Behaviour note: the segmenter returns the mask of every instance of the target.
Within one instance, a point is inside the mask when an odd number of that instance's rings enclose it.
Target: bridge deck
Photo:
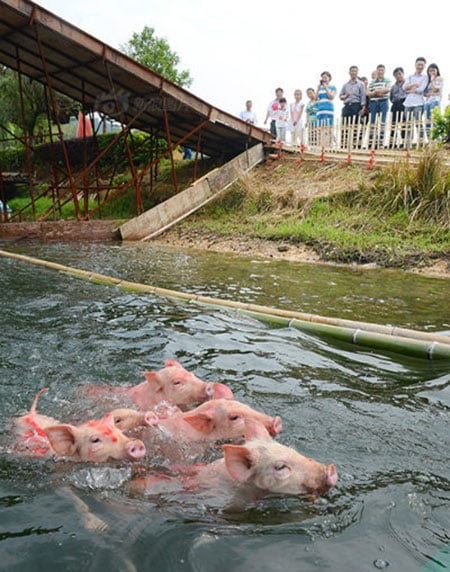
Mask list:
[[[220,110],[81,30],[50,12],[28,0],[0,0],[0,63],[15,70],[83,103],[85,110],[99,110],[132,127],[155,134],[175,142],[187,138],[182,142],[195,149],[198,144],[198,135],[201,131],[201,152],[211,156],[229,158],[260,142],[269,143],[272,136],[263,130],[247,124],[236,117]]]

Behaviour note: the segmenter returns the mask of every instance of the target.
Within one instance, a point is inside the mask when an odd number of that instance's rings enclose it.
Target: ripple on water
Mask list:
[[[176,358],[205,381],[226,381],[239,399],[258,409],[282,416],[284,429],[277,439],[322,462],[337,465],[339,485],[314,504],[304,499],[270,497],[236,511],[220,503],[210,506],[197,496],[133,497],[126,487],[129,476],[156,467],[151,460],[139,464],[113,463],[101,468],[69,463],[18,459],[10,452],[7,427],[2,424],[3,449],[0,456],[0,516],[2,523],[2,565],[9,570],[80,570],[115,569],[271,571],[370,570],[389,562],[389,569],[407,572],[421,569],[448,545],[450,477],[448,463],[448,364],[410,359],[331,343],[288,328],[272,328],[239,314],[122,292],[10,261],[0,260],[0,298],[7,301],[0,316],[2,347],[0,354],[0,412],[5,421],[28,410],[39,386],[51,387],[40,403],[42,413],[64,420],[80,419],[92,410],[80,397],[83,387],[90,384],[134,384],[142,381],[142,369],[159,370],[166,358]],[[45,258],[156,285],[321,313],[440,330],[448,323],[448,283],[391,273],[370,273],[295,265],[252,262],[231,256],[203,256],[143,246],[36,244],[14,248]],[[67,488],[74,491],[81,503],[67,493]]]

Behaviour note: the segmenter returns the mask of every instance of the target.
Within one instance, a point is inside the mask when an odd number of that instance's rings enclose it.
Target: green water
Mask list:
[[[450,365],[446,362],[432,362],[331,343],[289,328],[274,329],[236,313],[180,304],[160,298],[126,293],[115,288],[91,284],[45,269],[0,257],[0,369],[1,451],[0,460],[0,569],[10,571],[148,570],[163,571],[340,571],[359,572],[381,569],[400,571],[445,570],[448,563],[450,483],[448,414],[450,406]],[[87,384],[130,384],[142,381],[142,370],[160,369],[167,358],[176,358],[204,380],[228,383],[238,399],[272,415],[282,415],[284,429],[278,439],[306,455],[336,465],[340,478],[337,487],[315,503],[292,497],[274,497],[229,511],[224,507],[210,507],[191,498],[131,498],[125,484],[137,467],[124,462],[102,466],[19,459],[13,453],[8,421],[28,410],[38,387],[51,388],[40,404],[41,412],[63,420],[81,419],[92,413],[80,393]],[[436,331],[450,331],[449,282],[397,272],[360,270],[273,262],[139,245],[3,243],[0,248],[157,286],[314,313]],[[69,490],[85,502],[95,520],[86,521]]]

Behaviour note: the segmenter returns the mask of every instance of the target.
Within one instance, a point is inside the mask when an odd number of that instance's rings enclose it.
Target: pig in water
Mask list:
[[[145,456],[146,450],[141,440],[127,438],[115,425],[113,417],[109,414],[105,415],[103,419],[89,421],[79,426],[75,426],[68,424],[62,424],[54,419],[37,413],[36,410],[39,397],[49,389],[45,388],[38,393],[28,414],[15,420],[14,431],[17,441],[16,452],[35,457],[49,457],[54,454],[78,461],[104,462],[110,459],[119,460],[125,459],[140,460]]]
[[[128,388],[108,386],[91,386],[86,389],[86,396],[94,398],[104,398],[109,395],[131,401],[139,410],[148,410],[162,401],[181,406],[187,406],[193,403],[201,403],[214,398],[233,398],[232,391],[225,385],[221,383],[208,383],[201,380],[193,374],[182,367],[180,363],[174,360],[165,360],[165,367],[157,372],[144,372],[146,381],[136,386]]]
[[[252,419],[246,422],[246,441],[244,445],[223,445],[224,458],[205,465],[198,464],[182,468],[176,466],[177,476],[153,475],[135,479],[130,484],[130,492],[139,494],[184,493],[188,491],[201,495],[202,501],[207,503],[240,504],[258,499],[269,493],[316,496],[324,493],[337,484],[338,476],[334,465],[325,465],[301,455],[293,449],[273,441],[264,426]]]
[[[270,435],[274,436],[281,432],[282,428],[281,418],[265,415],[238,401],[227,399],[215,399],[201,405],[189,412],[176,412],[164,418],[159,418],[153,410],[145,413],[123,408],[112,411],[116,426],[123,431],[135,429],[139,426],[148,426],[139,435],[149,449],[170,459],[185,461],[205,452],[206,446],[218,440],[244,437],[246,420],[252,419],[261,423],[266,429]]]

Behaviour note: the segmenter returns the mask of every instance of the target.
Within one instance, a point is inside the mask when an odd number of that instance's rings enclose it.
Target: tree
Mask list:
[[[0,123],[4,125],[13,124],[23,131],[23,123],[20,98],[19,93],[19,82],[17,73],[10,69],[4,68],[0,76]],[[29,135],[33,134],[39,119],[45,112],[45,96],[43,86],[39,82],[35,82],[26,77],[22,77],[22,89],[24,108],[25,129]]]
[[[23,122],[18,73],[8,68],[1,68],[0,73],[0,125],[7,126],[11,124],[17,127],[20,133],[25,131],[29,136],[34,135],[39,127],[45,126],[47,130],[47,105],[50,106],[50,102],[45,93],[44,84],[23,75],[21,79],[25,126]],[[71,115],[77,115],[80,105],[70,98],[59,93],[55,93],[56,104],[58,111],[58,118],[61,123],[67,123]],[[52,120],[55,121],[52,110],[51,113]]]
[[[120,47],[123,52],[143,65],[149,68],[175,83],[183,87],[189,87],[193,81],[188,70],[183,70],[179,71],[176,67],[180,64],[180,59],[177,53],[171,50],[167,40],[156,36],[154,28],[145,26],[141,33],[134,33],[128,42]]]

